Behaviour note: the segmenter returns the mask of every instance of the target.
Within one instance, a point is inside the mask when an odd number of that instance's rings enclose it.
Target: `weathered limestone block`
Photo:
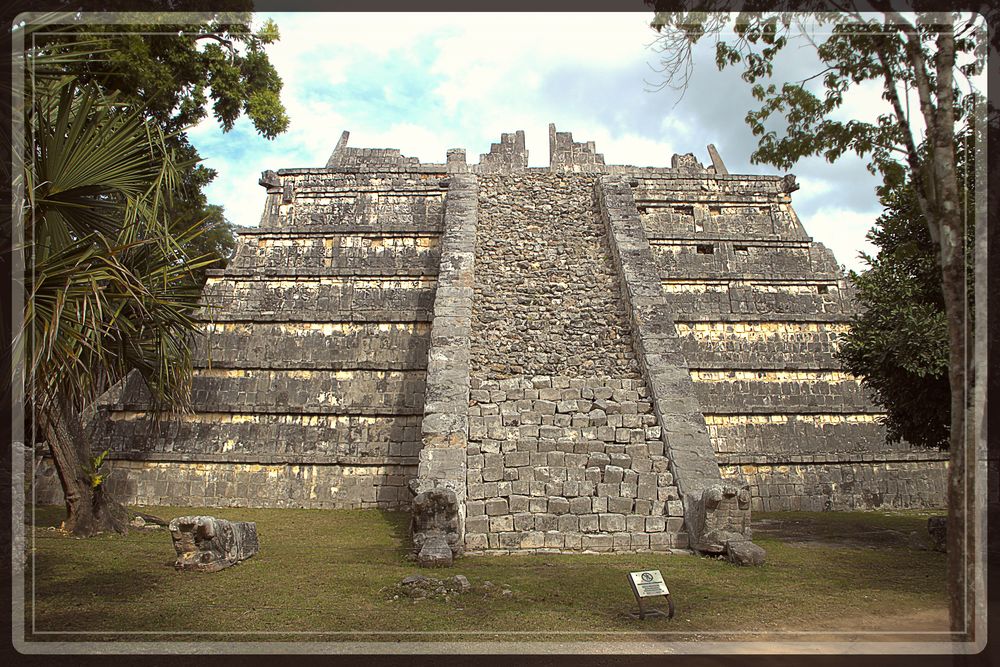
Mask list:
[[[475,167],[478,173],[508,174],[526,171],[528,164],[528,152],[526,148],[524,130],[519,130],[513,133],[501,133],[501,143],[491,144],[490,153],[480,155],[480,163]]]
[[[729,173],[722,160],[721,156],[716,148],[713,144],[709,144],[707,148],[716,174],[721,175],[728,175]]]
[[[693,172],[704,171],[704,167],[691,152],[685,154],[674,154],[671,159],[671,169]]]
[[[178,569],[211,572],[220,570],[247,559],[259,552],[259,544],[255,522],[234,522],[209,516],[183,516],[172,519],[169,525],[177,558],[174,566]]]
[[[268,188],[281,188],[281,181],[277,173],[272,170],[264,170],[258,182],[262,186]]]
[[[603,155],[596,152],[595,142],[575,142],[571,132],[557,132],[554,123],[549,123],[549,140],[550,170],[555,171],[580,172],[599,172],[603,170],[605,164]]]
[[[336,145],[326,165],[327,168],[334,168],[340,164],[346,151],[348,141],[350,135],[349,131],[343,131],[341,136]]]
[[[693,502],[696,511],[689,526],[694,534],[696,548],[701,551],[711,553],[722,553],[728,540],[738,536],[748,540],[750,532],[747,511],[750,505],[749,489],[729,484],[718,484],[705,489],[697,502]]]
[[[764,549],[749,540],[743,540],[731,539],[726,542],[725,553],[727,560],[738,565],[750,565],[754,566],[763,564],[765,559],[766,553]]]
[[[418,493],[412,502],[411,533],[419,565],[426,567],[446,567],[451,565],[454,557],[461,555],[462,550],[458,496],[453,489],[439,486]]]
[[[750,527],[750,489],[745,485],[738,487],[732,484],[717,484],[704,489],[699,498],[697,493],[685,494],[685,516],[692,547],[701,553],[724,554],[732,562],[739,564],[762,564],[765,556],[764,550],[750,542],[752,535]]]
[[[448,149],[446,154],[447,164],[447,169],[449,173],[467,173],[468,169],[466,153],[466,150],[461,148],[455,148],[453,149]]]

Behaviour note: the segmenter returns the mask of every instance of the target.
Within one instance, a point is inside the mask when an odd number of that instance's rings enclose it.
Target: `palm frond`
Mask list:
[[[146,383],[155,409],[176,410],[189,406],[192,337],[199,332],[193,314],[199,305],[200,291],[193,273],[215,261],[209,256],[189,258],[183,248],[205,228],[201,225],[176,231],[168,218],[170,200],[180,185],[179,169],[187,165],[173,161],[162,132],[93,90],[55,80],[43,86],[29,112],[36,142],[26,163],[25,219],[29,272],[25,284],[27,295],[24,323],[17,345],[26,348],[27,377],[41,400],[60,394],[71,397],[78,407],[93,400],[95,392],[137,370]]]

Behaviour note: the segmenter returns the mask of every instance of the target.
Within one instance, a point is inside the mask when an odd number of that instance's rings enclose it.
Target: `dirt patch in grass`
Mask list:
[[[170,534],[165,530],[134,530],[126,537],[107,535],[81,541],[51,528],[61,520],[61,508],[40,508],[29,541],[32,550],[26,582],[26,624],[29,641],[342,641],[653,641],[781,639],[787,631],[818,633],[919,630],[946,629],[945,554],[910,549],[904,536],[926,524],[926,513],[774,513],[755,515],[755,540],[769,552],[764,567],[741,568],[719,559],[673,553],[465,556],[451,570],[421,571],[409,557],[408,514],[372,511],[210,508],[143,508],[162,519],[201,512],[228,519],[257,521],[261,552],[240,565],[212,574],[174,571]],[[677,607],[674,619],[632,619],[635,603],[626,581],[628,571],[660,568]],[[509,595],[466,594],[417,598],[385,594],[414,573],[440,578],[463,575],[475,593],[488,581],[511,591]]]

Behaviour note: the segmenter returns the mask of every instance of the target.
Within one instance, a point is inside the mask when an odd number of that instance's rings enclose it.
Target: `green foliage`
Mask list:
[[[207,249],[215,260],[214,268],[224,268],[236,240],[220,206],[210,206],[202,190],[215,178],[215,171],[199,164],[200,158],[184,131],[207,118],[210,112],[225,132],[231,130],[242,115],[247,117],[261,136],[271,139],[287,129],[289,120],[280,98],[283,82],[268,58],[266,47],[281,38],[276,24],[270,19],[254,31],[250,27],[252,3],[241,0],[230,0],[214,6],[216,14],[200,14],[200,23],[180,23],[180,11],[204,12],[199,3],[186,0],[172,0],[160,4],[171,13],[138,13],[135,24],[92,24],[49,29],[34,39],[39,52],[45,54],[48,70],[71,74],[80,85],[88,85],[142,115],[154,131],[160,131],[177,164],[176,182],[170,188],[176,195],[167,204],[169,216],[180,229],[202,222],[211,241],[201,241],[188,252],[194,256]],[[204,284],[204,268],[195,273],[198,284]]]
[[[691,47],[706,35],[715,35],[715,60],[719,69],[742,65],[742,76],[761,106],[747,113],[745,121],[759,141],[750,161],[788,170],[800,158],[817,155],[832,163],[847,152],[869,157],[869,171],[882,174],[887,184],[900,184],[906,173],[900,159],[905,156],[905,130],[893,114],[883,114],[874,122],[833,119],[851,90],[868,81],[885,85],[887,69],[898,87],[916,88],[915,69],[907,59],[904,33],[888,17],[880,21],[871,14],[744,11],[738,14],[693,12],[657,12],[651,26],[662,34],[665,73],[668,79],[690,76]],[[810,42],[820,61],[820,70],[802,81],[771,83],[775,58],[790,45],[801,46]],[[956,69],[968,76],[980,72],[985,62],[985,46],[965,34],[969,26],[961,28],[954,48],[959,57],[967,56],[969,61]],[[937,36],[932,24],[918,23],[919,35],[931,67],[930,86],[935,87],[933,71],[936,55],[931,46]],[[954,102],[956,118],[961,121],[967,110],[966,97],[956,84]],[[814,21],[825,40],[819,41],[806,21]],[[784,120],[783,132],[773,129],[778,121]]]
[[[887,411],[888,437],[925,445],[943,445],[949,433],[949,389],[957,400],[967,401],[965,388],[971,256],[967,242],[963,249],[960,210],[963,192],[968,197],[973,183],[966,183],[953,138],[963,120],[969,125],[977,96],[970,77],[982,73],[986,59],[987,35],[975,13],[897,13],[885,7],[881,13],[861,13],[853,6],[828,14],[823,3],[808,1],[801,12],[774,12],[757,0],[750,0],[741,14],[658,12],[651,26],[660,32],[666,77],[690,77],[691,47],[707,35],[714,35],[717,67],[742,66],[742,75],[761,107],[748,113],[745,120],[759,142],[750,160],[787,170],[800,158],[817,155],[832,163],[849,151],[869,159],[868,169],[884,178],[880,194],[887,209],[870,238],[882,248],[867,272],[854,278],[860,300],[868,309],[859,318],[842,354],[847,367],[862,378]],[[878,84],[892,109],[871,122],[840,118],[848,95],[870,83]],[[818,58],[819,70],[799,81],[771,82],[778,53],[792,45],[809,48]],[[961,461],[964,413],[955,415],[954,460]],[[963,472],[953,465],[948,475],[959,480]],[[967,205],[965,229],[971,229],[971,207]],[[916,98],[912,114],[909,106],[909,95]],[[921,133],[929,139],[918,146]]]
[[[147,118],[154,120],[169,134],[196,124],[208,116],[209,108],[225,131],[230,130],[241,115],[245,114],[260,134],[270,139],[287,129],[288,119],[279,99],[282,83],[264,48],[280,38],[274,21],[268,21],[255,32],[249,28],[251,2],[229,2],[234,13],[207,15],[200,23],[179,23],[177,14],[145,14],[133,24],[89,24],[83,29],[74,27],[53,31],[36,39],[37,47],[44,50],[58,49],[83,38],[94,43],[94,57],[72,63],[73,73],[80,82],[89,82],[108,92],[115,92],[128,103],[142,109]],[[170,11],[202,11],[196,2],[171,2]],[[162,23],[142,22],[158,17],[165,19]]]
[[[112,34],[123,26],[86,26],[97,36],[83,34],[77,24],[63,31],[55,30],[59,17],[15,26],[27,44],[24,121],[29,133],[24,159],[22,212],[25,232],[24,322],[15,342],[15,353],[26,358],[25,380],[31,416],[42,424],[67,497],[67,529],[84,536],[105,529],[124,531],[121,509],[104,490],[101,468],[107,453],[92,457],[82,421],[84,410],[110,386],[137,372],[149,391],[152,413],[190,409],[193,336],[200,330],[192,316],[199,303],[205,267],[227,257],[234,239],[220,207],[208,207],[202,189],[215,174],[199,166],[197,153],[182,130],[204,116],[209,84],[217,116],[227,131],[244,111],[266,137],[283,130],[288,123],[277,97],[281,83],[261,48],[278,37],[273,23],[251,35],[245,16],[229,24],[216,17],[190,32],[161,35]],[[219,48],[197,48],[203,38],[225,45],[228,55],[223,57]],[[191,253],[208,250],[201,258]]]
[[[865,256],[869,269],[859,274],[852,272],[850,277],[856,289],[856,298],[863,309],[853,320],[838,355],[847,370],[861,378],[876,402],[886,409],[885,423],[890,442],[904,440],[919,446],[947,448],[950,429],[949,342],[938,248],[933,242],[909,182],[881,189],[880,198],[884,211],[867,237],[879,249],[875,257]],[[957,138],[960,185],[972,197],[974,193],[974,179],[965,177],[974,173],[973,147],[974,133],[970,130]],[[971,206],[966,209],[968,280],[971,297],[973,262],[974,212]]]
[[[91,489],[95,489],[103,484],[105,477],[101,469],[110,451],[107,448],[91,460],[85,468],[85,472],[91,480]]]
[[[190,339],[196,329],[192,314],[201,294],[192,272],[210,263],[208,258],[192,258],[184,249],[201,233],[198,225],[179,231],[170,216],[170,206],[184,162],[177,162],[159,129],[146,123],[141,113],[127,110],[90,84],[79,87],[71,76],[38,77],[32,87],[25,119],[34,140],[25,161],[25,211],[26,263],[24,324],[17,343],[26,354],[26,376],[35,410],[45,410],[58,395],[69,399],[78,409],[133,369],[142,375],[157,405],[174,408],[186,405],[190,380]]]
[[[199,286],[204,285],[206,278],[206,269],[224,267],[232,255],[236,246],[235,234],[233,225],[225,218],[222,207],[217,205],[209,205],[196,213],[202,217],[200,221],[194,220],[192,213],[188,213],[186,217],[180,217],[179,222],[181,227],[188,223],[193,224],[198,223],[202,232],[188,244],[186,248],[187,252],[193,256],[210,258],[211,263],[193,271],[195,282]]]

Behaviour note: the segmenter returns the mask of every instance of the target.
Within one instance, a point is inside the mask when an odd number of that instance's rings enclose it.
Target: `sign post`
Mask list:
[[[633,617],[642,620],[651,616],[666,616],[673,619],[674,613],[674,605],[672,599],[659,570],[649,570],[638,572],[632,572],[628,574],[629,583],[636,598],[639,610],[638,614],[629,614]],[[664,614],[662,610],[656,609],[646,609],[644,605],[645,598],[662,596],[666,598],[668,605],[668,613]]]

